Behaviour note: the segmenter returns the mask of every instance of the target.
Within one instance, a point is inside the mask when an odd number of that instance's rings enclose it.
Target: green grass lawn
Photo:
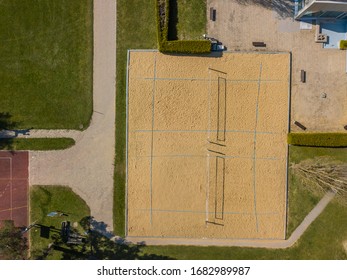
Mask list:
[[[289,178],[289,192],[288,196],[289,202],[288,216],[287,233],[287,239],[295,229],[303,220],[309,212],[310,212],[323,196],[323,194],[318,192],[314,193],[304,187],[304,182],[302,182],[301,178],[295,175],[293,171],[289,168],[288,172]],[[347,148],[322,148],[308,147],[290,146],[290,163],[298,163],[304,160],[320,157],[325,157],[327,161],[330,159],[337,161],[347,162]]]
[[[44,249],[46,249],[49,243],[52,243],[52,236],[55,230],[56,229],[60,230],[62,221],[68,220],[72,224],[76,222],[78,223],[82,218],[90,215],[90,210],[86,203],[68,187],[56,186],[32,186],[30,192],[30,221],[48,227],[52,227],[49,238],[40,237],[40,227],[35,227],[30,230],[30,245],[31,257],[34,258]],[[68,214],[68,216],[56,217],[48,217],[47,214],[53,211],[57,211],[58,210]],[[61,259],[61,252],[52,250],[47,259]],[[77,230],[83,233],[81,226],[78,224]]]
[[[316,206],[319,201],[323,196],[323,194],[314,194],[304,188],[300,179],[296,176],[289,169],[289,189],[288,198],[289,202],[288,207],[288,216],[287,227],[286,238],[289,238],[292,233],[300,224],[310,211]]]
[[[70,138],[11,138],[7,139],[0,139],[0,150],[35,150],[39,151],[54,150],[61,150],[66,149],[72,147],[75,143],[74,139]]]
[[[55,128],[78,129],[88,127],[92,111],[92,76],[93,46],[93,0],[1,0],[0,5],[0,85],[0,112],[9,113],[17,128]]]
[[[202,35],[206,33],[206,1],[198,0],[177,0],[178,14],[177,31],[178,39],[183,40],[197,40],[202,39]]]

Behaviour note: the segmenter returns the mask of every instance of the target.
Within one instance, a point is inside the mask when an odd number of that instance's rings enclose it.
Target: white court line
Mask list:
[[[208,71],[209,75],[209,83],[208,100],[208,140],[207,138],[209,144],[210,139],[211,129],[211,93],[212,89],[211,80],[211,71],[209,67]]]
[[[210,176],[210,154],[208,151],[207,156],[207,176],[206,193],[206,222],[210,221],[209,220],[209,192]]]
[[[154,57],[154,77],[153,81],[152,100],[152,126],[151,145],[151,149],[150,168],[150,210],[151,208],[150,215],[150,225],[152,225],[153,213],[152,208],[153,210],[153,159],[154,139],[154,133],[153,133],[155,122],[155,103],[156,83],[156,72],[157,58],[157,54],[155,54]]]
[[[206,207],[205,212],[206,210],[205,222],[209,221],[209,194],[210,174],[210,154],[207,150],[207,159],[206,157],[207,163],[207,173],[206,192],[206,201],[205,203]],[[208,100],[208,121],[207,140],[207,144],[209,144],[211,131],[211,87],[212,89],[211,80],[211,69],[210,71],[211,65],[208,69],[209,81]],[[207,226],[207,224],[206,222],[206,226]]]
[[[10,208],[2,210],[0,210],[0,212],[5,212],[10,210],[12,213],[12,210],[23,209],[23,208],[27,208],[29,206],[20,206],[18,207]]]
[[[256,116],[254,132],[254,139],[253,158],[253,182],[254,202],[254,212],[256,223],[256,228],[257,232],[259,231],[258,218],[257,212],[256,191],[256,151],[257,131],[258,124],[259,110],[259,105],[260,89],[261,85],[262,69],[262,62],[260,65],[259,75],[258,90],[256,102]]]

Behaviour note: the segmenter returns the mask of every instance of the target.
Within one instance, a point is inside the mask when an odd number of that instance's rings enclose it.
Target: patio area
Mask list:
[[[294,20],[296,8],[295,0],[274,0],[270,1],[250,0],[234,0],[230,1],[218,0],[207,0],[207,7],[208,11],[212,6],[216,11],[215,21],[208,19],[207,34],[219,40],[231,51],[263,51],[267,52],[278,51],[292,52],[291,123],[291,131],[300,131],[300,128],[294,125],[294,121],[300,122],[310,131],[345,131],[344,127],[347,123],[347,93],[346,52],[333,47],[338,36],[342,35],[340,29],[335,30],[327,23],[321,25],[322,30],[317,30],[316,22],[311,20],[301,22]],[[330,39],[326,44],[315,42],[316,31],[327,32]],[[306,72],[305,82],[301,82],[301,70]],[[262,47],[254,47],[253,42],[263,42]]]

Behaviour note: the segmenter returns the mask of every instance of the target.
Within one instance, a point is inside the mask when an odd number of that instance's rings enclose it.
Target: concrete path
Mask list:
[[[286,240],[266,240],[244,239],[197,239],[175,238],[153,238],[127,237],[126,240],[134,243],[141,242],[145,241],[146,245],[182,245],[205,246],[216,246],[239,247],[269,248],[276,249],[283,249],[288,248],[295,244],[307,229],[312,223],[322,212],[335,195],[334,193],[327,193],[315,207],[306,217],[303,221],[292,234],[290,238]]]
[[[94,2],[94,47],[93,108],[94,112],[92,118],[90,127],[85,131],[59,130],[30,130],[27,135],[15,131],[8,131],[6,136],[10,137],[14,132],[19,137],[70,137],[75,139],[76,145],[69,149],[61,151],[30,152],[30,185],[65,185],[70,187],[85,200],[91,210],[91,214],[97,221],[107,223],[108,230],[112,230],[113,222],[113,182],[115,147],[115,76],[116,54],[116,0],[103,0]]]

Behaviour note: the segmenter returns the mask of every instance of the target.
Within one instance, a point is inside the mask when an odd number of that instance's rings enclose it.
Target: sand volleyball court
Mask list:
[[[286,223],[287,156],[286,135],[288,131],[290,74],[290,53],[223,53],[223,57],[165,55],[155,51],[135,51],[129,51],[128,65],[127,148],[127,210],[126,232],[127,236],[148,238],[153,237],[253,239],[284,239]]]

